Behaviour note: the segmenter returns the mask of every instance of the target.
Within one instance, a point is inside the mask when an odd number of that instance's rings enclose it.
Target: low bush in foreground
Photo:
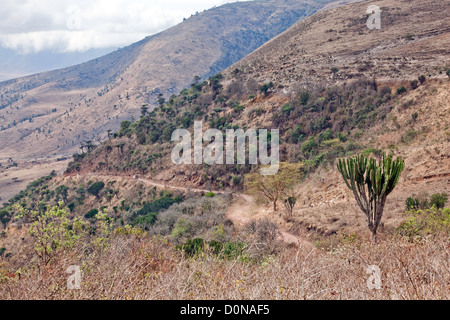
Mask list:
[[[81,246],[67,250],[51,263],[40,268],[28,268],[12,269],[4,264],[0,266],[0,296],[4,299],[194,299],[337,299],[448,299],[450,294],[448,262],[450,258],[448,237],[416,244],[390,237],[378,245],[363,241],[358,247],[347,244],[331,254],[305,245],[298,248],[286,247],[277,254],[257,263],[247,261],[220,259],[216,254],[203,254],[193,258],[187,257],[164,239],[143,237],[126,230],[111,237],[106,246],[89,253]],[[81,290],[67,290],[67,268],[72,265],[79,265],[82,273]],[[379,291],[368,287],[371,274],[367,271],[370,265],[380,267],[381,285]]]

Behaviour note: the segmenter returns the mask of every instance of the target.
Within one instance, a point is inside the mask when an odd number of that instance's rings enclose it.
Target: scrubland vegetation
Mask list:
[[[404,221],[393,233],[383,234],[378,244],[356,234],[340,234],[328,237],[317,237],[313,244],[303,243],[289,245],[280,240],[278,226],[269,220],[265,219],[251,221],[241,228],[237,228],[224,216],[231,197],[210,194],[202,197],[192,196],[182,201],[180,197],[169,206],[162,204],[174,197],[164,192],[160,198],[167,200],[148,202],[140,211],[130,211],[124,219],[132,224],[124,224],[122,219],[105,210],[87,218],[73,215],[61,200],[58,206],[29,210],[15,203],[13,222],[2,233],[3,240],[16,239],[21,230],[27,230],[19,244],[0,250],[0,294],[5,299],[446,299],[450,296],[449,285],[450,274],[449,259],[450,210],[436,206],[435,202],[425,209],[413,208],[408,203]],[[82,273],[81,290],[67,289],[67,268],[72,265],[80,266]],[[367,284],[371,275],[366,269],[373,264],[381,269],[381,289],[371,290]],[[432,199],[445,198],[444,194],[432,195]]]
[[[380,233],[377,245],[364,234],[339,232],[333,235],[315,235],[296,245],[283,242],[280,227],[269,219],[252,220],[241,227],[228,220],[226,212],[234,200],[231,191],[246,191],[271,202],[275,211],[281,211],[287,221],[292,218],[297,199],[292,187],[308,178],[321,166],[335,165],[335,159],[357,155],[374,162],[366,175],[378,174],[375,159],[384,159],[383,151],[361,143],[360,133],[378,121],[385,121],[394,105],[391,100],[396,97],[387,86],[378,88],[374,81],[366,80],[349,85],[322,89],[302,89],[282,104],[262,127],[274,126],[280,129],[281,143],[295,151],[282,154],[281,170],[277,176],[262,178],[251,165],[200,167],[201,184],[207,187],[203,195],[183,191],[170,191],[133,182],[131,188],[121,181],[91,177],[62,183],[53,174],[35,181],[19,194],[8,201],[0,211],[0,218],[4,228],[1,234],[4,247],[0,248],[0,294],[6,299],[445,299],[449,297],[449,243],[450,210],[445,208],[448,198],[445,192],[425,197],[412,195],[406,202],[404,220],[394,231]],[[76,154],[65,174],[91,172],[99,175],[122,176],[155,174],[162,168],[171,149],[170,134],[176,128],[192,128],[194,120],[205,120],[212,129],[246,129],[239,117],[254,124],[269,111],[251,106],[254,99],[270,99],[277,84],[240,83],[238,70],[227,87],[223,87],[223,76],[219,74],[202,83],[195,82],[178,96],[172,96],[167,103],[161,98],[158,107],[150,112],[146,105],[141,108],[141,117],[137,122],[124,121],[117,133],[109,133],[109,139],[99,146],[85,142],[81,154]],[[70,265],[80,265],[82,273],[81,290],[67,290],[67,269]],[[366,283],[371,275],[366,268],[373,265],[380,267],[382,284],[379,290],[371,290]],[[417,135],[409,131],[401,138],[404,144],[411,143]],[[207,191],[213,187],[230,191],[226,196]],[[391,179],[386,175],[386,181],[398,181],[401,169]],[[377,191],[380,187],[374,183],[373,195],[388,196]],[[382,211],[373,225],[380,223]],[[400,87],[397,96],[404,93]]]
[[[171,240],[158,236],[149,236],[141,229],[126,226],[112,229],[102,215],[98,216],[95,232],[73,226],[70,237],[57,233],[66,240],[52,246],[51,260],[41,260],[14,268],[2,257],[0,280],[0,292],[3,299],[449,299],[449,269],[448,214],[447,208],[447,233],[419,239],[390,234],[378,246],[354,236],[343,237],[332,249],[325,247],[320,249],[305,245],[289,247],[281,243],[273,243],[272,233],[267,231],[241,235],[241,241],[224,242],[220,231],[216,230],[218,240],[207,242],[198,238],[188,241],[183,245],[175,245]],[[71,265],[80,265],[82,272],[81,290],[68,290],[66,269]],[[381,271],[381,290],[370,290],[366,284],[370,276],[367,272],[368,265],[378,265]],[[59,220],[54,220],[56,229],[66,231],[62,214]],[[408,223],[408,228],[402,227],[401,234],[407,229],[414,232]],[[38,243],[40,236],[36,233],[32,238]],[[35,246],[38,253],[41,247]]]

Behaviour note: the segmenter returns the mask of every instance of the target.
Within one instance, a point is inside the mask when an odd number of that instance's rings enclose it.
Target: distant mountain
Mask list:
[[[381,0],[346,4],[337,8],[321,11],[293,26],[226,70],[223,74],[231,74],[236,68],[240,69],[244,78],[264,82],[272,81],[283,87],[283,92],[289,92],[301,86],[311,87],[345,83],[358,78],[375,78],[379,81],[395,81],[416,80],[419,74],[431,75],[441,72],[450,65],[449,47],[450,43],[450,24],[447,19],[448,11],[448,2],[405,0],[399,1]],[[380,9],[381,28],[370,30],[367,26],[368,15],[367,8],[371,5],[377,5]]]
[[[42,51],[38,53],[20,54],[13,50],[0,47],[0,81],[4,81],[16,78],[52,70],[59,69],[79,64],[105,55],[117,49],[116,48],[93,49],[83,52],[58,53]]]
[[[138,116],[141,105],[155,103],[160,92],[167,98],[188,86],[196,75],[205,79],[236,62],[301,19],[312,14],[330,2],[326,0],[308,1],[260,1],[240,2],[224,5],[193,16],[178,25],[158,34],[146,38],[132,45],[91,61],[76,66],[29,76],[0,83],[0,160],[10,158],[21,159],[64,154],[68,155],[78,150],[81,141],[104,138],[107,129],[116,130],[122,120]]]

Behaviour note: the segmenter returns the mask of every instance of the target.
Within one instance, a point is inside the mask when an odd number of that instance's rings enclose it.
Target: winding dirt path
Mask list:
[[[267,216],[267,214],[257,212],[253,197],[242,193],[233,193],[238,198],[232,205],[228,207],[226,214],[226,218],[232,221],[234,225],[242,226],[251,221],[257,219],[262,218]],[[195,188],[181,187],[166,184],[163,182],[144,178],[128,176],[102,175],[103,174],[88,173],[90,174],[79,174],[79,176],[90,177],[94,177],[108,179],[113,179],[122,178],[141,182],[147,185],[167,189],[196,192],[200,193],[210,191],[208,190]],[[281,236],[281,240],[287,243],[311,247],[313,247],[311,243],[300,237],[280,229]],[[222,190],[210,190],[216,194],[223,194],[227,192]]]
[[[253,220],[265,217],[267,217],[267,214],[259,212],[257,212],[257,209],[254,203],[254,199],[250,196],[245,194],[238,194],[238,199],[235,203],[228,207],[226,216],[236,225],[243,225]],[[298,236],[292,234],[280,228],[281,240],[287,243],[292,244],[300,245],[309,247],[313,247],[311,243],[304,239]]]

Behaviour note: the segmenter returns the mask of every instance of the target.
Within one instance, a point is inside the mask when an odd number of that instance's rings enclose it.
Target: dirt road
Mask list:
[[[234,193],[237,199],[232,205],[227,208],[226,218],[231,220],[234,225],[241,226],[253,220],[254,220],[268,216],[265,213],[258,210],[259,208],[254,203],[253,197],[242,193]],[[82,176],[103,178],[106,179],[113,179],[122,178],[139,181],[147,185],[167,189],[195,192],[200,193],[209,192],[210,190],[203,189],[182,187],[169,185],[162,182],[136,176],[119,176],[95,174],[91,174],[82,175]],[[284,230],[280,229],[281,237],[284,242],[304,246],[304,245],[312,247],[311,243],[302,238],[292,234]],[[214,194],[223,194],[226,192],[222,190],[211,190]]]

